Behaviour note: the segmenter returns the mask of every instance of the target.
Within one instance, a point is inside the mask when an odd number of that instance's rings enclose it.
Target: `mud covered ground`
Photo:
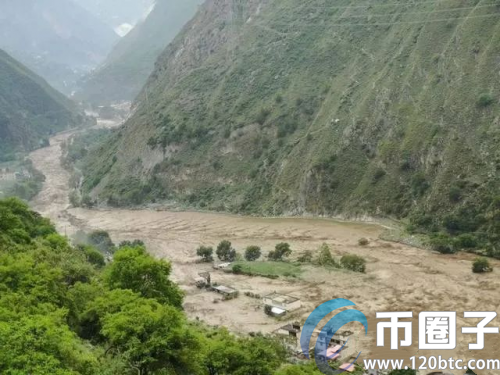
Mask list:
[[[244,296],[246,291],[262,295],[276,291],[301,298],[304,307],[287,320],[305,319],[318,304],[333,298],[351,299],[369,319],[369,335],[366,339],[361,335],[354,340],[365,358],[407,358],[414,355],[432,355],[458,359],[496,359],[500,350],[500,335],[486,335],[486,349],[482,351],[469,351],[467,343],[476,341],[474,336],[462,334],[460,327],[477,325],[477,320],[463,319],[463,311],[499,311],[499,262],[493,262],[498,270],[486,275],[476,275],[471,272],[472,256],[465,254],[446,256],[415,248],[383,241],[377,238],[384,229],[374,224],[346,223],[323,219],[275,218],[259,218],[207,213],[140,210],[90,210],[70,207],[68,197],[69,173],[60,166],[61,143],[73,135],[70,131],[53,137],[50,147],[34,151],[31,156],[36,168],[47,176],[43,190],[33,202],[33,207],[53,220],[60,232],[70,235],[78,229],[102,229],[108,231],[116,242],[127,239],[143,239],[154,256],[170,260],[173,264],[174,278],[186,292],[185,310],[192,319],[198,318],[212,325],[223,325],[235,332],[271,332],[288,322],[276,320],[265,315],[260,300]],[[356,253],[366,258],[368,262],[366,275],[344,271],[333,271],[307,266],[298,279],[271,279],[228,274],[197,262],[196,249],[199,245],[214,245],[226,238],[240,251],[249,245],[260,245],[265,252],[273,249],[277,242],[288,241],[296,254],[304,250],[316,250],[322,243],[327,243],[336,257],[348,253]],[[418,350],[418,314],[422,311],[458,311],[458,344],[455,350],[431,352]],[[375,313],[384,311],[413,311],[414,345],[394,352],[389,350],[389,344],[384,348],[376,348],[376,324]],[[211,269],[213,281],[238,289],[241,295],[235,300],[213,303],[219,297],[213,293],[195,288],[193,280],[199,272]],[[365,247],[357,245],[360,237],[370,238],[370,244]],[[103,126],[117,125],[110,123],[99,123]],[[493,325],[500,326],[498,318]]]

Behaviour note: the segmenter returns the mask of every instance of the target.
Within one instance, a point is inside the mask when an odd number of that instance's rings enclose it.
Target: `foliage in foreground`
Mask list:
[[[83,375],[173,374],[212,375],[270,375],[276,373],[285,361],[286,353],[281,345],[268,337],[237,337],[222,329],[213,329],[187,321],[181,307],[183,295],[177,285],[170,280],[171,266],[169,262],[152,259],[141,244],[120,247],[115,253],[113,262],[106,264],[90,245],[71,246],[66,238],[59,235],[49,221],[30,211],[25,204],[16,199],[0,200],[0,349],[0,373],[8,375],[20,374]],[[283,374],[299,373],[290,366]]]

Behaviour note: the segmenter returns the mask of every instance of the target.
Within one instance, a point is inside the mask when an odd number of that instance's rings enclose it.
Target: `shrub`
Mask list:
[[[108,232],[101,230],[97,230],[90,233],[88,237],[88,242],[90,245],[95,247],[103,253],[107,253],[109,254],[115,252],[115,246],[111,239],[111,238]]]
[[[320,247],[318,257],[316,261],[317,264],[321,266],[338,266],[336,261],[335,260],[332,256],[330,249],[327,244],[324,244]]]
[[[439,233],[434,235],[430,238],[430,239],[429,243],[432,249],[437,251],[443,254],[452,254],[456,252],[456,251],[453,245],[453,241],[451,237],[447,234],[443,233]]]
[[[292,251],[289,244],[287,243],[280,243],[275,246],[275,250],[270,252],[268,256],[270,258],[268,259],[279,261],[284,260],[282,259],[288,257],[291,255]]]
[[[449,196],[450,201],[455,203],[459,202],[462,198],[462,189],[458,186],[454,185],[450,187]]]
[[[429,189],[430,185],[425,176],[422,172],[418,172],[412,177],[411,184],[412,191],[414,196],[422,196]]]
[[[363,258],[357,255],[351,254],[347,254],[342,257],[340,262],[342,267],[351,271],[364,273],[366,270],[366,260]]]
[[[235,249],[232,248],[232,243],[226,240],[222,240],[217,247],[216,253],[218,258],[222,261],[233,261],[235,260],[237,255]]]
[[[380,168],[378,168],[375,172],[373,176],[373,178],[372,183],[376,183],[380,180],[386,175],[386,171],[384,169]]]
[[[262,125],[264,124],[271,113],[271,111],[270,110],[266,108],[262,108],[259,112],[257,116],[256,121],[258,124]]]
[[[358,244],[361,246],[367,246],[369,244],[369,240],[365,238],[361,238],[358,240]]]
[[[106,264],[105,259],[101,252],[94,248],[94,247],[86,245],[77,245],[76,248],[80,250],[84,253],[86,258],[88,262],[94,265],[95,267],[100,268],[104,267]]]
[[[121,241],[118,247],[120,248],[127,247],[144,247],[145,245],[143,241],[141,240],[136,240],[130,241],[126,240],[126,241]]]
[[[466,233],[467,234],[462,234],[455,239],[455,247],[459,249],[473,249],[478,247],[479,246],[479,242],[477,238],[477,237],[472,234]]]
[[[484,93],[480,95],[478,99],[478,106],[481,107],[487,107],[494,103],[494,99],[491,94],[486,93]]]
[[[473,263],[472,270],[475,273],[481,273],[490,272],[493,270],[488,260],[489,259],[487,259],[483,257],[480,257],[475,259]]]
[[[298,259],[298,262],[303,263],[311,263],[313,259],[313,255],[311,251],[310,250],[306,250]]]
[[[243,271],[243,267],[241,265],[237,264],[232,267],[232,272],[235,274],[241,274]]]
[[[257,246],[248,246],[245,251],[245,259],[248,261],[254,261],[260,258],[261,254],[261,248]]]
[[[197,250],[197,255],[201,257],[203,262],[212,262],[213,260],[213,253],[214,251],[212,247],[200,246]]]

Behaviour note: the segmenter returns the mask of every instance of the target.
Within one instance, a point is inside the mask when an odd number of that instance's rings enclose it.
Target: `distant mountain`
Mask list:
[[[49,81],[53,86],[66,93],[70,93],[79,77],[101,63],[119,37],[113,30],[71,0],[24,0],[20,1],[0,1],[0,47]]]
[[[154,8],[146,19],[138,25],[117,44],[102,66],[89,76],[83,84],[81,91],[77,94],[77,98],[96,103],[103,103],[130,100],[134,99],[141,89],[152,71],[157,58],[163,50],[173,39],[195,13],[198,6],[203,0],[162,0],[157,2]]]
[[[124,24],[134,25],[143,19],[148,11],[154,3],[154,0],[72,0],[74,1],[97,17],[103,22],[111,26],[115,30]]]
[[[0,49],[0,160],[9,160],[16,151],[28,151],[44,144],[49,135],[58,131],[81,124],[84,120],[84,115],[78,112],[74,103],[51,87],[48,83],[14,59],[5,52]]]

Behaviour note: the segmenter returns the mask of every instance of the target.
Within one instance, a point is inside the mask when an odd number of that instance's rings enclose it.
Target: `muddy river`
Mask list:
[[[70,174],[60,166],[61,145],[74,134],[68,131],[52,138],[50,147],[38,150],[31,154],[35,167],[47,176],[43,189],[33,202],[33,207],[54,222],[60,232],[70,235],[79,229],[87,230],[100,229],[108,231],[116,242],[127,239],[142,239],[155,256],[170,260],[173,265],[173,276],[186,292],[185,309],[190,318],[198,318],[212,325],[223,325],[236,332],[270,332],[287,323],[264,315],[261,300],[245,296],[244,291],[264,295],[275,291],[301,298],[303,307],[288,320],[304,320],[315,307],[326,300],[342,297],[352,300],[369,318],[369,337],[359,337],[359,345],[364,357],[401,359],[416,355],[440,355],[444,358],[498,358],[500,351],[500,335],[486,335],[486,349],[482,351],[469,351],[468,342],[475,342],[475,336],[460,333],[460,327],[457,335],[459,343],[455,350],[435,352],[418,350],[418,313],[424,311],[458,311],[458,327],[475,325],[477,321],[463,318],[464,311],[498,311],[500,302],[499,291],[500,284],[498,271],[483,276],[471,273],[471,256],[466,254],[446,256],[398,244],[390,243],[377,239],[384,228],[373,224],[347,223],[324,219],[276,218],[259,218],[210,213],[115,209],[95,210],[71,208],[68,197],[68,185]],[[363,274],[344,271],[330,271],[310,266],[306,267],[299,279],[272,279],[234,275],[212,270],[212,280],[239,289],[240,297],[231,301],[219,302],[217,296],[210,292],[199,290],[194,286],[194,279],[199,272],[211,270],[210,265],[197,264],[196,249],[199,245],[214,245],[226,238],[240,251],[249,245],[260,245],[265,252],[273,249],[277,242],[289,242],[296,254],[304,250],[316,250],[322,243],[327,243],[336,257],[351,252],[367,258],[367,272]],[[375,343],[376,327],[375,313],[385,311],[410,311],[414,312],[413,327],[413,346],[390,352],[389,347],[378,349]],[[371,241],[367,247],[358,246],[358,239],[365,237]],[[496,269],[500,270],[500,263],[494,262]],[[101,123],[101,127],[114,124]],[[498,319],[494,325],[500,326]]]

